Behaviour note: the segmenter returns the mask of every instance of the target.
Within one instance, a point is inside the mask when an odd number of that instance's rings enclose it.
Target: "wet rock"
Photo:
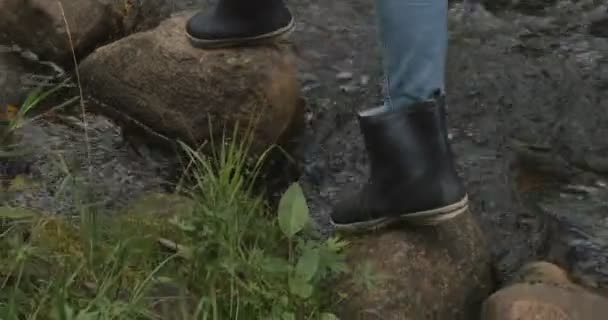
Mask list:
[[[512,7],[514,1],[512,0],[481,0],[480,2],[482,3],[484,7],[490,11],[495,12],[502,11],[508,9]]]
[[[608,38],[608,6],[602,6],[593,11],[590,15],[589,33],[594,36],[599,37]]]
[[[282,45],[274,45],[222,50],[201,50],[192,47],[185,36],[183,27],[191,13],[183,13],[165,21],[157,28],[130,36],[97,50],[79,66],[86,91],[101,102],[96,110],[110,117],[127,129],[141,132],[148,142],[171,142],[175,138],[191,144],[199,144],[210,138],[210,129],[218,142],[225,128],[230,132],[236,123],[245,125],[255,120],[259,121],[254,134],[254,148],[264,149],[272,144],[283,141],[303,118],[303,103],[301,99],[295,68],[289,48]],[[210,119],[213,127],[209,127]]]
[[[606,242],[608,238],[608,221],[605,214],[605,205],[608,198],[608,190],[603,187],[594,187],[586,184],[585,188],[589,191],[568,191],[568,186],[547,188],[535,198],[540,213],[550,217],[548,228],[546,251],[546,256],[564,266],[576,281],[588,287],[608,293],[608,246]]]
[[[513,284],[492,295],[484,304],[482,312],[482,320],[573,320],[578,319],[583,320],[605,319],[602,315],[608,311],[608,299],[594,294],[570,282],[564,272],[556,266],[545,262],[538,262],[524,267],[518,280],[523,282]]]
[[[523,13],[533,14],[537,14],[542,13],[546,9],[556,4],[558,0],[518,0],[514,2],[514,9]]]
[[[515,10],[526,14],[530,14],[534,15],[542,13],[546,9],[556,4],[558,0],[482,0],[481,2],[485,7],[491,11],[496,12],[503,11],[509,9]]]
[[[72,58],[72,51],[68,32],[71,37],[73,47],[77,57],[81,57],[92,51],[99,44],[109,40],[112,36],[120,31],[120,15],[109,5],[104,4],[97,0],[61,1],[62,6],[59,1],[37,0],[26,1],[16,0],[2,0],[0,4],[0,42],[12,42],[31,50],[44,60],[52,60],[66,66],[71,64]],[[69,27],[65,26],[64,15]]]
[[[354,267],[365,265],[369,265],[378,282],[370,289],[358,283],[358,279],[345,279],[342,291],[346,294],[342,308],[342,319],[384,319],[388,320],[415,319],[443,319],[447,320],[472,319],[478,314],[480,304],[493,288],[489,256],[483,236],[471,214],[467,213],[451,222],[446,223],[435,228],[397,229],[379,233],[365,235],[350,239],[351,243],[348,255],[350,265]]]

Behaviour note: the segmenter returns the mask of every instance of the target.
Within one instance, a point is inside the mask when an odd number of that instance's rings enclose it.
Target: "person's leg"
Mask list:
[[[199,12],[187,21],[186,33],[191,42],[195,47],[204,48],[215,48],[258,44],[264,42],[273,41],[290,33],[295,28],[295,22],[289,10],[282,0],[219,0],[217,4],[213,9]]]
[[[447,49],[447,0],[376,0],[378,27],[386,84],[386,105],[390,108],[406,107],[415,103],[429,99],[437,91],[444,91],[445,68]]]
[[[468,210],[468,200],[465,188],[455,169],[452,153],[447,136],[445,105],[443,96],[447,43],[447,0],[376,0],[386,80],[386,97],[384,106],[360,112],[358,116],[370,162],[370,178],[363,190],[339,202],[331,213],[331,222],[337,229],[357,231],[375,229],[397,221],[404,221],[416,224],[436,224],[450,219]]]

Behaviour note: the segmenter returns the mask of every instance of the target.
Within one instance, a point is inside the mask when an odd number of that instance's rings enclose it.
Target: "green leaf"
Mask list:
[[[278,219],[281,230],[289,239],[305,228],[310,219],[308,206],[307,205],[303,190],[298,183],[293,183],[282,196],[279,205]]]
[[[303,279],[299,277],[295,276],[297,277],[291,277],[289,280],[289,289],[291,294],[295,295],[304,299],[307,299],[312,296],[313,290],[313,286]]]
[[[339,318],[335,315],[331,313],[322,313],[320,316],[320,320],[339,320]]]
[[[320,261],[320,252],[318,248],[312,248],[305,251],[298,261],[296,267],[296,274],[304,280],[309,282],[315,275],[319,267]]]
[[[348,242],[339,238],[334,236],[327,239],[326,244],[328,249],[334,252],[339,252],[348,246],[349,244]]]

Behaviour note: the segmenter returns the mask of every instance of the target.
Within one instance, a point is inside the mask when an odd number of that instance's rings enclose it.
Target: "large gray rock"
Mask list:
[[[599,7],[590,13],[590,20],[589,31],[593,36],[608,38],[608,5],[606,5]]]

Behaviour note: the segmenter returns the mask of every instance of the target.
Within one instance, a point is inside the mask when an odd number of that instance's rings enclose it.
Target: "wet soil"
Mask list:
[[[542,258],[555,261],[567,268],[584,284],[599,289],[608,288],[608,213],[608,191],[605,181],[604,161],[608,145],[605,138],[608,128],[608,94],[605,89],[608,82],[608,40],[589,36],[584,14],[598,4],[592,1],[580,2],[558,1],[555,6],[529,17],[514,11],[500,11],[498,17],[481,10],[463,22],[458,3],[450,12],[451,45],[448,69],[449,130],[460,172],[465,179],[472,201],[472,211],[478,217],[489,240],[500,278],[504,280],[525,261]],[[323,230],[330,232],[327,216],[332,204],[344,193],[358,189],[366,180],[367,160],[356,118],[356,112],[379,105],[382,100],[382,76],[377,48],[374,8],[372,0],[289,0],[289,4],[299,23],[293,37],[307,109],[308,124],[295,154],[302,160],[300,181],[305,188],[312,211]],[[91,116],[89,141],[94,161],[96,199],[110,208],[119,206],[147,190],[161,188],[168,176],[167,159],[153,155],[138,157],[123,139],[118,128],[104,118]],[[32,180],[43,181],[41,191],[16,193],[8,199],[17,204],[26,204],[56,212],[71,205],[52,196],[61,186],[61,171],[51,169],[57,154],[68,154],[74,167],[84,171],[89,165],[83,152],[87,148],[83,133],[64,122],[49,121],[36,124],[32,135],[44,151],[33,160]],[[19,75],[41,73],[29,67],[19,71],[12,62],[11,71]],[[0,69],[8,67],[1,56],[15,56],[0,50]],[[192,1],[179,0],[177,8],[191,8]],[[3,86],[22,86],[5,80]]]

